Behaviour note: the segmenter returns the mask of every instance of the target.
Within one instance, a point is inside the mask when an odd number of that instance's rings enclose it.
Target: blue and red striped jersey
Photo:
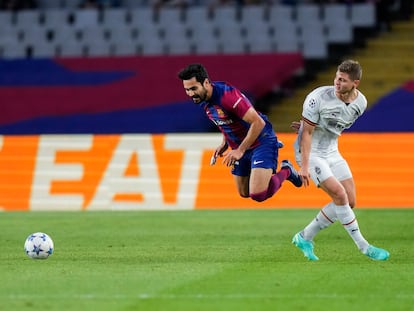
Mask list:
[[[205,111],[208,117],[219,129],[225,137],[228,144],[232,149],[236,149],[241,143],[246,136],[250,126],[248,122],[244,121],[243,117],[252,104],[247,97],[236,88],[225,82],[219,82],[212,82],[213,88],[213,92],[211,98],[207,101],[205,101],[200,104]],[[266,124],[258,138],[250,148],[253,148],[261,143],[259,141],[265,137],[274,137],[275,135],[272,126],[267,117],[263,113],[258,112],[265,122]]]

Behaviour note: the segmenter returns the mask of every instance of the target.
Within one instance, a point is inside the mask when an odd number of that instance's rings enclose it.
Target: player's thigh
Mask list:
[[[329,178],[334,176],[334,174],[331,169],[328,162],[325,158],[313,156],[310,158],[309,165],[309,171],[311,178],[312,179],[316,186],[320,187],[321,183],[322,183]]]
[[[251,172],[249,184],[250,193],[260,193],[268,189],[269,185],[270,178],[271,178],[273,173],[273,169],[271,168],[253,168]]]
[[[338,153],[330,155],[329,157],[324,157],[312,156],[309,163],[309,168],[311,177],[314,182],[318,186],[327,179],[332,176],[336,178],[339,181],[346,180],[352,178],[352,174],[348,165],[344,158]]]
[[[341,182],[345,180],[352,179],[352,174],[349,166],[345,159],[338,153],[334,155],[328,159],[328,162],[330,166],[334,176]]]

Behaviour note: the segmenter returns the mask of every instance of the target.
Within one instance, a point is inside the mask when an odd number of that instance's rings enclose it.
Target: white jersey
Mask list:
[[[315,124],[315,128],[312,137],[311,150],[311,154],[316,154],[320,156],[325,156],[330,153],[338,151],[338,138],[344,130],[350,128],[357,118],[363,114],[367,106],[367,102],[366,98],[362,93],[358,91],[358,95],[354,101],[350,103],[345,103],[336,96],[334,86],[324,86],[315,89],[307,96],[304,102],[303,107],[302,117]],[[299,152],[301,129],[295,144],[296,152]]]

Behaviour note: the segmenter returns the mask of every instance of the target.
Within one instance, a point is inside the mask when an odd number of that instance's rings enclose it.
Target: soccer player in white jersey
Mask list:
[[[301,122],[293,122],[291,127],[299,133],[295,144],[296,161],[300,167],[299,174],[305,187],[309,185],[310,179],[330,196],[332,201],[325,205],[308,225],[294,236],[292,241],[304,254],[310,261],[319,259],[314,253],[313,239],[319,231],[328,227],[337,220],[341,223],[354,241],[360,251],[371,259],[378,260],[387,260],[390,252],[369,244],[360,231],[356,217],[352,209],[356,202],[355,184],[349,166],[338,150],[338,138],[345,129],[349,128],[367,107],[367,101],[365,97],[358,89],[362,74],[362,69],[359,63],[353,60],[345,60],[338,66],[334,81],[334,85],[318,87],[307,96],[304,102]]]

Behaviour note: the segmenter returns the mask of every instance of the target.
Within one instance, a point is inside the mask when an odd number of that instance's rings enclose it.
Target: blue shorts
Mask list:
[[[246,151],[242,158],[235,163],[231,171],[232,174],[238,176],[250,176],[251,170],[254,168],[264,168],[266,169],[271,168],[275,174],[278,163],[278,154],[277,137],[271,137],[261,142],[261,144],[254,148]]]

